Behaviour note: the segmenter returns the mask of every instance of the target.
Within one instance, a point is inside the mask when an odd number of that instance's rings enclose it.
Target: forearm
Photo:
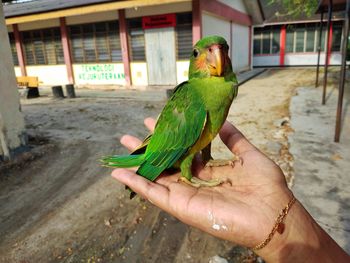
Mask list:
[[[270,243],[264,248],[256,252],[268,262],[338,262],[350,262],[350,256],[346,254],[342,248],[321,228],[298,201],[297,201],[290,211],[285,220],[285,231],[282,235],[276,233]]]

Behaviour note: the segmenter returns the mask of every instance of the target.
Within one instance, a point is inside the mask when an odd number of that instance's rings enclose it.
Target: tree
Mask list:
[[[35,0],[1,0],[2,2],[2,3],[6,4],[17,3],[26,2],[33,1]]]
[[[303,14],[307,14],[305,15],[310,16],[315,13],[318,6],[318,0],[269,0],[269,5],[273,4],[277,4],[281,5],[284,9],[286,13],[280,12],[277,14],[283,16],[285,15],[292,16],[297,16]]]

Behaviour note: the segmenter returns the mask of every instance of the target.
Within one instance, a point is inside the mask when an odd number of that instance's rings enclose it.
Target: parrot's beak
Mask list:
[[[207,57],[209,64],[210,74],[213,76],[222,76],[225,66],[225,61],[224,52],[221,45],[215,44],[208,48],[208,53]]]

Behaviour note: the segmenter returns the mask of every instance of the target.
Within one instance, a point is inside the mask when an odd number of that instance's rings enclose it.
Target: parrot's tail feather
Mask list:
[[[136,167],[141,165],[144,160],[144,154],[141,154],[137,155],[121,155],[107,156],[101,159],[102,165],[108,167],[116,167],[123,168]]]

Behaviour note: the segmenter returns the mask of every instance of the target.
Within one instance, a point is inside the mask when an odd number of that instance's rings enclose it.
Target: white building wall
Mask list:
[[[235,9],[244,13],[247,13],[247,10],[245,6],[244,1],[238,0],[218,0],[218,1],[227,5]]]
[[[301,54],[286,54],[285,59],[285,65],[287,66],[308,65],[317,65],[317,53],[313,53],[309,54],[307,53],[303,53]],[[337,53],[332,54],[330,60],[330,65],[340,65],[341,63],[341,54],[337,52]],[[325,60],[325,56],[323,52],[320,57],[320,65],[324,65]]]
[[[302,53],[298,54],[286,53],[284,60],[284,66],[315,66],[317,63],[317,53]],[[280,55],[257,55],[253,57],[253,66],[257,67],[272,66],[280,66]],[[330,61],[330,65],[341,65],[341,55],[339,52],[335,52],[335,53],[331,55]],[[324,65],[325,57],[324,53],[321,53],[320,60],[320,65]]]
[[[231,32],[230,26],[231,26],[230,22],[226,20],[221,19],[215,16],[206,13],[202,13],[202,34],[203,36],[218,35],[224,37],[228,43],[229,44],[230,44]]]
[[[176,65],[177,67],[177,83],[179,84],[183,82],[188,80],[189,62],[190,61],[177,61]]]
[[[278,55],[269,55],[267,56],[260,55],[256,56],[253,56],[253,67],[266,66],[279,66],[280,58],[280,56]]]
[[[233,66],[233,70],[238,73],[238,72],[249,69],[249,48],[250,50],[249,41],[249,27],[236,24],[232,24],[232,41],[231,39],[232,47],[230,48],[231,52],[231,58]]]
[[[130,63],[131,71],[131,76],[132,84],[135,86],[147,86],[148,84],[148,70],[147,63],[145,62],[132,62]]]
[[[22,76],[21,75],[21,70],[19,66],[15,66],[14,68],[16,77]]]
[[[67,70],[65,65],[44,65],[40,66],[27,66],[26,68],[28,77],[29,76],[34,76],[38,77],[40,86],[41,85],[62,85],[69,84],[68,78],[67,75]]]
[[[236,24],[231,24],[231,22],[227,20],[221,19],[215,16],[211,15],[207,13],[202,13],[202,35],[205,36],[214,35],[218,35],[224,37],[230,46],[230,57],[232,61],[234,71],[239,72],[245,70],[249,68],[249,27]]]

